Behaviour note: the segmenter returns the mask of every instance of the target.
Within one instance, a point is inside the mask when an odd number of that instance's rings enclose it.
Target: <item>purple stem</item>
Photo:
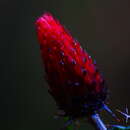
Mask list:
[[[90,115],[92,116],[90,117],[93,124],[97,130],[107,130],[106,126],[105,125],[100,118],[99,114],[92,114],[94,115]]]

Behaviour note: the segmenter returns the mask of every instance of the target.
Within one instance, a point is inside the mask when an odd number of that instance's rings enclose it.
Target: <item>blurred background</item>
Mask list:
[[[127,103],[129,110],[130,108],[130,85],[129,87],[130,79],[130,15],[130,0],[57,0],[0,0],[0,25],[1,37],[0,44],[0,66],[1,70],[0,72],[1,78],[0,94],[1,98],[0,111],[0,129],[5,130],[57,130],[63,126],[63,119],[55,120],[53,117],[57,109],[54,101],[47,91],[47,84],[43,77],[43,68],[41,63],[41,59],[39,51],[39,47],[36,35],[34,21],[45,11],[49,11],[56,17],[69,29],[74,37],[78,39],[83,47],[87,50],[90,55],[95,58],[100,69],[102,71],[110,90],[110,96],[109,105],[115,113],[117,108],[123,111]],[[103,116],[104,122],[110,123],[114,122],[113,121],[112,117],[104,112]],[[80,130],[94,130],[88,123],[82,123]]]

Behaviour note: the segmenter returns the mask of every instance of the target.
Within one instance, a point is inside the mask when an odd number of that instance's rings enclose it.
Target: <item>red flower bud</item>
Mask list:
[[[74,39],[73,38],[70,34],[57,20],[53,18],[51,14],[47,13],[44,14],[44,15],[39,18],[36,22],[36,26],[38,38],[40,45],[41,54],[45,69],[46,73],[47,80],[49,85],[49,91],[54,98],[57,104],[60,109],[64,110],[65,114],[67,115],[76,117],[81,116],[92,113],[101,108],[106,98],[107,94],[107,88],[104,84],[104,80],[102,76],[100,74],[97,68],[95,63],[92,60],[91,56],[89,56],[87,52],[84,51],[80,45],[80,43]]]

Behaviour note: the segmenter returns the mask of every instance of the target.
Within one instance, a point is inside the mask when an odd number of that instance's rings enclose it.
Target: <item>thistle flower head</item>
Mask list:
[[[63,110],[65,113],[65,115],[74,116],[74,117],[85,116],[98,110],[102,107],[102,105],[106,98],[107,94],[107,89],[105,85],[104,84],[104,80],[97,68],[96,64],[93,61],[90,55],[81,47],[79,42],[74,39],[69,32],[69,31],[64,28],[51,14],[47,13],[45,13],[41,17],[40,16],[36,22],[36,26],[37,34],[40,45],[41,55],[46,73],[47,80],[49,85],[48,89],[50,93],[54,98],[59,108]]]

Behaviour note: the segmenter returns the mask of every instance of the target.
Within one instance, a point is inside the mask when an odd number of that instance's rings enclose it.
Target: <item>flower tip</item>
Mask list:
[[[49,12],[44,12],[41,16],[36,19],[35,25],[38,25],[38,23],[44,20],[48,21],[49,20],[51,19],[49,18],[53,18],[52,14]]]

